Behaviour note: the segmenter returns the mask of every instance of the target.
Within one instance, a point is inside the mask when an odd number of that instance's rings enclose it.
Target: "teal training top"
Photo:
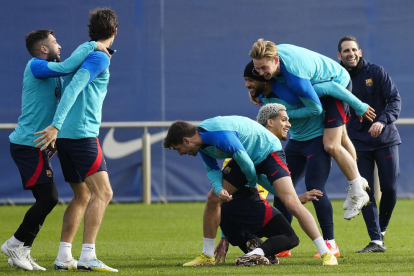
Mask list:
[[[49,62],[47,60],[35,57],[30,60],[27,64],[24,73],[22,95],[22,113],[18,120],[18,125],[14,131],[10,134],[9,139],[11,143],[30,146],[35,146],[34,140],[39,136],[34,136],[34,133],[42,130],[51,124],[61,95],[62,82],[61,77],[69,74],[77,70],[88,55],[94,51],[97,47],[95,42],[88,42],[79,46],[68,59],[61,63]]]
[[[105,53],[96,51],[88,55],[88,56],[77,72],[72,74],[65,79],[63,90],[63,94],[52,123],[53,126],[59,129],[58,138],[80,139],[90,137],[98,137],[102,114],[102,107],[106,94],[110,75],[109,71],[110,59]],[[115,52],[109,49],[111,54]]]
[[[368,108],[367,104],[363,103],[350,92],[346,88],[350,81],[349,73],[338,63],[327,57],[304,48],[286,44],[282,44],[277,46],[280,59],[280,74],[275,77],[277,82],[285,83],[292,92],[288,95],[282,96],[274,90],[277,95],[287,103],[291,105],[298,105],[300,100],[304,106],[293,110],[288,110],[288,116],[292,119],[321,115],[322,111],[322,106],[318,97],[331,96],[347,103],[356,111],[356,114],[362,116]]]
[[[216,159],[233,158],[246,176],[250,187],[256,187],[257,183],[262,184],[263,181],[258,182],[258,178],[256,174],[255,166],[265,160],[270,153],[282,150],[281,144],[278,138],[264,127],[255,121],[245,117],[237,116],[227,116],[223,117],[219,116],[204,121],[197,127],[202,139],[202,145],[199,151],[204,162],[208,177],[213,187],[216,194],[222,189],[222,174]],[[270,184],[266,179],[263,184],[268,188]],[[272,193],[275,193],[273,188]]]

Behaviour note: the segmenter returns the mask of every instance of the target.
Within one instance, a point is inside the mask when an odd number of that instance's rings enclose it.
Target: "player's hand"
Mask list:
[[[381,122],[377,122],[373,124],[372,125],[369,130],[368,132],[370,133],[373,138],[377,138],[381,133],[384,127],[384,126]]]
[[[372,107],[368,106],[367,110],[366,111],[362,116],[363,117],[359,116],[358,116],[361,123],[363,120],[363,118],[367,119],[368,121],[373,122],[373,120],[374,120],[376,116],[375,111]]]
[[[40,142],[34,146],[38,148],[41,147],[41,151],[45,150],[49,145],[51,143],[56,141],[58,131],[55,127],[50,125],[42,131],[41,131],[34,133],[34,135],[38,135],[42,134],[42,136],[41,136],[35,140],[34,139],[34,143]]]
[[[111,60],[111,56],[108,50],[107,49],[106,45],[99,41],[96,41],[97,49],[95,50],[100,51],[106,53]]]
[[[46,153],[48,156],[50,160],[55,154],[57,150],[56,145],[55,147],[55,143],[53,140],[48,146],[46,150]]]
[[[250,102],[254,104],[254,105],[263,106],[263,104],[260,100],[259,98],[253,98],[250,93],[250,92],[248,93],[249,95]]]
[[[232,200],[232,195],[228,195],[230,194],[224,189],[222,189],[218,192],[218,196],[222,202],[228,202]]]
[[[220,263],[221,258],[222,260],[222,264],[225,264],[226,256],[228,250],[229,244],[228,240],[225,238],[221,238],[221,239],[217,245],[214,252],[215,256],[216,264]]]
[[[263,193],[264,191],[265,190],[260,190],[258,187],[258,186],[255,188],[249,187],[251,192],[254,193]]]
[[[300,200],[302,204],[306,204],[307,202],[315,200],[318,201],[320,200],[316,197],[322,197],[323,195],[323,194],[320,190],[314,189],[305,193],[300,196],[299,195],[299,200]]]

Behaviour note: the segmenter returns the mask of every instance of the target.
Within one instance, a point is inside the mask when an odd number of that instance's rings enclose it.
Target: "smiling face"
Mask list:
[[[288,138],[288,132],[291,125],[289,121],[289,118],[285,110],[280,110],[278,116],[274,118],[269,118],[267,121],[266,128],[270,131],[282,141],[283,140],[287,140]]]
[[[362,50],[360,49],[355,41],[343,41],[341,44],[341,52],[337,54],[339,60],[341,60],[344,65],[347,69],[350,69],[356,67],[359,61],[362,56]]]
[[[255,68],[259,75],[263,76],[266,80],[270,80],[273,76],[277,75],[278,71],[279,59],[278,57],[272,58],[271,59],[264,57],[266,58],[257,59],[253,59],[253,61]]]
[[[252,98],[256,98],[264,92],[265,88],[265,83],[260,81],[255,80],[249,77],[245,77],[245,87],[248,88],[250,94]]]
[[[55,60],[59,62],[60,62],[60,51],[61,47],[57,42],[56,38],[51,34],[49,34],[47,42],[44,46],[46,47],[48,51],[46,60],[47,59],[49,61],[53,61]]]

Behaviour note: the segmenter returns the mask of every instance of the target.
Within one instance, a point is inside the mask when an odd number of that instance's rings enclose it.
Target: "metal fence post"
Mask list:
[[[143,202],[145,204],[151,204],[151,150],[150,135],[148,132],[148,128],[146,127],[145,126],[144,131],[142,138],[142,164],[143,190],[142,188]]]

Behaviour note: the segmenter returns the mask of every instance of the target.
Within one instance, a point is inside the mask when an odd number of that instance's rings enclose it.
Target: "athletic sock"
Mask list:
[[[359,177],[351,181],[348,181],[351,188],[351,193],[354,195],[360,195],[364,193],[364,190],[362,189],[361,180],[362,182],[361,177]]]
[[[381,246],[383,245],[383,241],[377,240],[372,240],[371,242]]]
[[[327,243],[328,243],[333,247],[331,248],[336,248],[337,247],[336,243],[334,239],[330,240],[328,240]]]
[[[83,244],[82,247],[81,255],[80,256],[79,261],[89,261],[96,258],[95,245],[96,244]]]
[[[73,258],[71,251],[72,247],[72,244],[70,243],[64,242],[60,242],[60,244],[57,259],[58,260],[63,262],[72,260]]]
[[[29,254],[30,256],[31,247],[27,246],[23,246],[23,250],[24,254],[28,256]]]
[[[7,244],[10,248],[14,248],[21,247],[24,245],[24,242],[19,240],[13,235],[7,242]]]
[[[203,236],[203,249],[202,253],[203,253],[209,257],[213,257],[214,255],[214,251],[215,239],[205,238]]]
[[[321,255],[325,253],[330,253],[330,251],[322,237],[320,237],[318,238],[313,241],[314,243],[317,247],[320,254]]]
[[[263,256],[265,255],[263,250],[261,248],[257,248],[252,251],[246,254],[248,256],[255,255],[253,254]]]
[[[381,236],[385,236],[386,231],[380,233],[383,235]]]

